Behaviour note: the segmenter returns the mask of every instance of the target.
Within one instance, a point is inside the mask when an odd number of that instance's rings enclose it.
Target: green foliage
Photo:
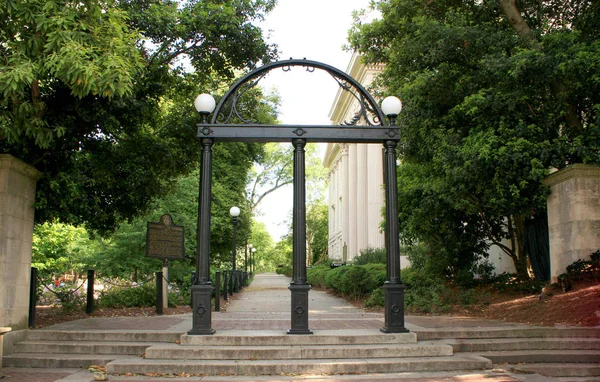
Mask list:
[[[149,7],[136,1],[103,2],[89,1],[79,8],[54,0],[10,1],[0,12],[6,21],[0,28],[3,42],[0,93],[0,129],[0,149],[32,164],[45,174],[37,184],[36,221],[41,222],[56,220],[78,226],[85,224],[90,231],[108,235],[122,222],[151,212],[153,201],[170,193],[177,177],[189,174],[198,165],[199,151],[195,126],[199,118],[191,105],[197,93],[226,88],[236,74],[252,68],[260,61],[267,62],[276,56],[276,48],[266,45],[260,28],[253,23],[273,8],[274,1],[190,1],[180,7],[174,2],[158,2]],[[229,205],[230,200],[245,200],[243,193],[247,169],[262,151],[260,144],[234,144],[222,149],[215,146],[215,185],[226,183],[221,189],[234,191],[215,195],[217,202]],[[274,121],[273,103],[258,101],[259,89],[251,89],[243,104],[260,123]],[[182,62],[190,62],[195,72],[188,73]],[[218,154],[223,158],[219,165]]]
[[[307,282],[314,287],[322,288],[326,288],[325,278],[328,273],[331,269],[328,265],[318,265],[307,269]]]
[[[325,271],[325,267],[315,267],[316,275],[311,275],[315,280],[319,282],[324,278],[324,286],[352,299],[358,299],[370,293],[385,282],[385,268],[374,264],[370,266],[364,266],[352,265],[339,267]]]
[[[87,230],[56,222],[54,223],[45,223],[34,227],[32,246],[32,267],[38,268],[38,276],[44,284],[52,284],[58,277],[70,271],[74,271],[80,273],[86,271],[86,265],[85,258],[97,248],[93,243],[89,242]]]
[[[387,93],[399,95],[405,105],[397,123],[402,127],[403,143],[401,153],[402,165],[399,170],[399,222],[403,240],[407,243],[425,242],[436,257],[445,258],[453,275],[466,268],[492,244],[501,245],[502,239],[515,238],[516,248],[501,247],[513,260],[521,278],[527,277],[523,230],[526,220],[544,212],[548,189],[541,182],[551,167],[561,168],[575,162],[600,163],[600,82],[596,76],[600,63],[600,24],[594,21],[600,17],[600,8],[594,1],[504,2],[440,1],[423,3],[406,0],[392,0],[374,3],[381,12],[381,17],[369,23],[356,22],[350,34],[351,45],[364,55],[366,62],[386,63],[386,69],[375,83]],[[509,15],[511,10],[523,17],[522,23]]]
[[[124,286],[122,287],[114,286],[101,293],[97,303],[99,308],[122,308],[139,307],[156,306],[156,284],[152,283],[146,283],[135,286]]]
[[[376,288],[367,299],[365,302],[365,306],[368,307],[383,307],[385,304],[385,299],[384,292],[382,288]]]
[[[81,289],[77,289],[77,286],[73,286],[65,283],[63,283],[54,289],[54,293],[59,300],[62,308],[66,312],[72,312],[80,310],[83,306],[85,301],[85,295],[81,291]]]
[[[329,239],[328,232],[328,207],[326,203],[322,202],[307,205],[306,222],[307,250],[311,260],[311,264],[315,264],[321,262],[326,261],[327,257]]]
[[[385,248],[376,248],[368,247],[360,251],[359,255],[356,256],[353,260],[353,264],[357,265],[374,264],[387,264],[387,256]]]
[[[362,266],[367,272],[369,276],[367,276],[371,279],[370,283],[375,287],[379,287],[383,285],[387,279],[386,266],[385,264],[375,264],[366,264]]]
[[[292,266],[288,265],[278,265],[276,269],[276,273],[284,275],[288,277],[292,277],[293,273],[293,269]]]
[[[130,29],[127,14],[108,3],[89,1],[83,6],[73,6],[68,2],[53,0],[11,1],[3,1],[0,16],[5,21],[0,28],[0,34],[3,46],[0,52],[2,56],[0,67],[0,135],[13,143],[24,137],[31,139],[39,146],[47,148],[55,137],[64,135],[68,127],[58,121],[45,118],[50,104],[47,100],[52,97],[59,82],[74,100],[89,96],[110,98],[130,95],[133,91],[134,82],[142,67],[142,57],[135,45],[140,36],[135,29]]]
[[[442,294],[445,288],[445,281],[442,279],[422,270],[410,267],[402,270],[402,279],[407,288],[405,292],[405,303],[408,311],[415,311],[428,313],[433,312],[439,312],[447,309],[442,300]]]

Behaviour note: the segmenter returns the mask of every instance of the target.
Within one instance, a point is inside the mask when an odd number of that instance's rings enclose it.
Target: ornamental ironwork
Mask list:
[[[348,92],[358,103],[359,107],[352,119],[343,122],[340,126],[357,126],[362,119],[369,126],[383,126],[384,120],[380,110],[372,96],[366,91],[362,85],[342,71],[332,66],[315,61],[303,59],[288,59],[267,64],[249,73],[235,83],[220,101],[213,114],[211,124],[259,124],[249,117],[246,109],[247,105],[243,101],[244,95],[256,86],[267,74],[273,70],[281,68],[283,72],[289,72],[296,67],[301,67],[310,73],[318,69],[328,73],[337,83],[341,89]]]

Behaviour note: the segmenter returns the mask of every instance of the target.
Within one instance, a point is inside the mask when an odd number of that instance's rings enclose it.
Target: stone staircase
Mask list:
[[[182,336],[181,344],[162,344],[148,347],[144,358],[115,360],[107,365],[107,373],[148,373],[175,374],[180,373],[210,375],[256,375],[378,373],[413,371],[443,371],[488,369],[492,362],[474,354],[454,356],[451,346],[441,343],[417,342],[415,334],[383,334],[377,330],[349,330],[345,331],[317,331],[312,335],[287,335],[281,332],[267,331],[245,334],[240,331],[221,332],[211,336]]]
[[[29,332],[26,340],[15,344],[15,353],[3,356],[4,367],[45,368],[81,368],[93,365],[106,365],[108,374],[137,373],[224,375],[266,375],[374,373],[479,370],[491,369],[493,365],[518,373],[535,373],[549,377],[587,378],[600,381],[600,328],[569,328],[495,327],[489,328],[425,329],[401,334],[384,334],[375,329],[347,330],[316,330],[314,335],[288,335],[281,331],[220,330],[213,336],[190,336],[179,332],[88,330],[34,330]]]
[[[141,356],[149,346],[161,343],[174,343],[179,340],[181,333],[152,333],[145,331],[83,331],[61,330],[32,330],[27,333],[27,340],[16,343],[12,354],[3,356],[3,367],[40,368],[83,368],[93,365],[104,365],[115,359],[137,357]]]
[[[456,354],[475,354],[490,360],[496,366],[516,373],[537,374],[548,377],[587,378],[591,377],[595,380],[600,380],[600,328],[560,328],[524,327],[522,328],[508,328],[466,329],[456,330],[450,329],[420,332],[417,334],[419,339],[447,344],[451,346]]]

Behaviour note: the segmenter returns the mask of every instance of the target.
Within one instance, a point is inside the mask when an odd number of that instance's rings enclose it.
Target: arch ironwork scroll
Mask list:
[[[360,83],[344,72],[332,66],[320,62],[303,59],[288,59],[267,64],[250,72],[236,82],[228,91],[220,101],[214,112],[211,120],[211,124],[231,124],[234,119],[244,124],[258,124],[244,115],[242,98],[248,91],[256,86],[269,72],[280,68],[285,72],[289,72],[296,67],[300,67],[311,73],[317,69],[326,72],[336,81],[341,89],[348,92],[358,102],[359,110],[349,121],[345,121],[341,126],[356,126],[362,118],[368,126],[383,126],[384,121],[383,114],[376,102]]]

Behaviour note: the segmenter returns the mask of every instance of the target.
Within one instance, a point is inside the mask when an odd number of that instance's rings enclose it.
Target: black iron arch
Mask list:
[[[235,83],[220,101],[209,123],[204,113],[202,123],[197,125],[198,130],[197,137],[202,144],[199,188],[197,266],[192,292],[193,328],[187,334],[194,335],[206,335],[215,333],[211,326],[211,299],[213,288],[210,279],[210,254],[212,182],[212,146],[215,141],[258,142],[291,142],[294,148],[293,177],[293,276],[289,288],[291,292],[291,327],[288,334],[311,334],[308,324],[308,293],[311,288],[306,279],[306,211],[305,178],[305,145],[309,142],[326,142],[383,143],[384,153],[384,175],[386,207],[386,231],[387,267],[386,282],[383,287],[385,299],[385,321],[382,331],[388,333],[404,333],[408,331],[404,326],[404,288],[400,276],[396,165],[396,148],[400,138],[399,129],[391,119],[387,127],[382,111],[373,98],[358,82],[345,73],[329,65],[314,61],[289,59],[268,64],[249,73]],[[238,108],[238,102],[245,92],[254,87],[269,72],[278,68],[288,71],[299,66],[310,72],[318,69],[329,73],[344,91],[349,91],[359,103],[360,109],[354,117],[340,126],[322,125],[263,125],[246,120]],[[361,119],[365,120],[368,126],[357,126]],[[231,123],[234,119],[243,123]]]
[[[270,63],[254,70],[247,74],[236,82],[228,91],[220,101],[213,114],[211,123],[225,124],[229,124],[234,117],[246,124],[253,124],[253,122],[245,118],[238,108],[238,101],[246,92],[254,87],[270,72],[281,67],[284,72],[290,72],[293,67],[304,67],[307,72],[313,72],[317,69],[324,71],[330,75],[338,84],[342,89],[349,92],[359,103],[360,109],[350,121],[344,121],[343,126],[355,126],[362,118],[371,126],[383,126],[385,120],[382,112],[376,101],[365,89],[359,82],[344,72],[330,65],[315,61],[304,59],[290,59]]]

